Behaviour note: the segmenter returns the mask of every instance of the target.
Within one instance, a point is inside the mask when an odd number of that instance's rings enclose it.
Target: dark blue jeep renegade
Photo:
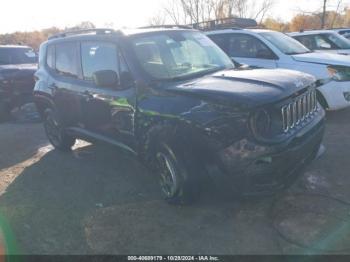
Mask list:
[[[295,71],[236,68],[231,60],[206,36],[195,30],[179,28],[150,28],[128,31],[115,31],[107,29],[98,29],[63,33],[52,37],[40,46],[39,69],[36,74],[37,80],[34,93],[36,104],[43,119],[47,136],[55,148],[66,151],[70,150],[77,138],[92,141],[105,141],[139,157],[149,165],[160,180],[161,190],[168,203],[184,203],[194,199],[199,191],[200,180],[207,174],[231,191],[243,194],[255,194],[272,192],[289,185],[304,166],[314,159],[318,152],[324,133],[324,111],[316,99],[316,83],[312,76]]]

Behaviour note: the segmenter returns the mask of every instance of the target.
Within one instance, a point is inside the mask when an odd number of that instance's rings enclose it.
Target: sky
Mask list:
[[[150,18],[157,13],[167,0],[29,0],[1,0],[0,33],[10,33],[16,31],[29,31],[38,30],[55,26],[61,28],[73,26],[83,21],[90,21],[99,27],[111,27],[116,28],[127,27],[131,28],[148,24]],[[275,4],[269,15],[273,17],[288,21],[300,10],[309,11],[319,10],[322,5],[322,0],[275,0]],[[334,9],[337,0],[330,0],[329,8]],[[350,6],[350,0],[342,0],[344,4]],[[262,0],[254,0],[258,2]]]

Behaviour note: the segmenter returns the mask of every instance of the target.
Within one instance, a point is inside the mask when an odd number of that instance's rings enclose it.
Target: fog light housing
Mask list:
[[[344,97],[349,103],[350,101],[350,92],[344,92]]]

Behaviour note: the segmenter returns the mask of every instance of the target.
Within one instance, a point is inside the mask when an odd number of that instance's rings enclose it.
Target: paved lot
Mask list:
[[[79,142],[72,153],[66,154],[55,151],[48,145],[41,124],[21,123],[0,123],[0,221],[3,225],[5,238],[12,251],[27,254],[155,254],[159,253],[184,254],[275,254],[350,253],[350,205],[350,171],[350,110],[329,114],[325,141],[326,153],[312,164],[291,189],[275,197],[243,200],[226,198],[220,194],[220,190],[207,188],[198,204],[188,207],[175,207],[166,205],[159,197],[157,183],[154,177],[139,163],[116,149],[103,145],[95,145]]]

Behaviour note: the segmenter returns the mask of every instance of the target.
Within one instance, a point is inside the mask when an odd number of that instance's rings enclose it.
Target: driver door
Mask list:
[[[82,110],[81,123],[85,129],[94,133],[123,143],[132,147],[134,132],[135,96],[136,98],[135,88],[131,80],[127,81],[123,81],[126,75],[130,76],[130,73],[117,45],[115,43],[98,41],[81,42],[81,54],[82,76],[85,84],[81,94],[82,102]],[[94,73],[103,71],[110,70],[117,73],[118,79],[116,85],[108,87],[98,86],[93,79]]]

